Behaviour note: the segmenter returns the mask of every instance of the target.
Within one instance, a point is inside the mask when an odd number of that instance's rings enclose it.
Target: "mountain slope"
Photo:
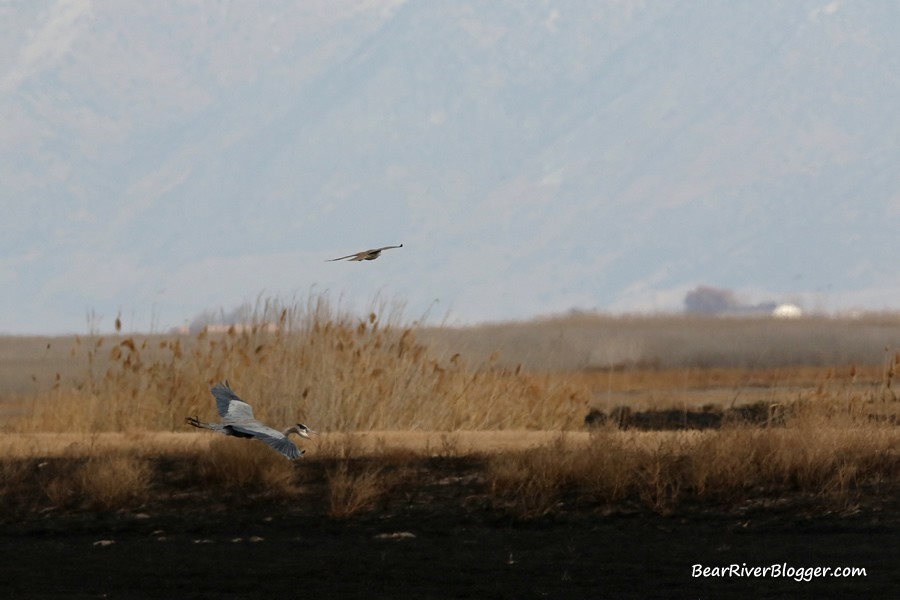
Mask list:
[[[78,331],[87,308],[109,318],[122,309],[136,327],[176,325],[207,307],[230,306],[260,293],[301,294],[314,285],[363,302],[376,292],[405,298],[416,315],[437,299],[463,320],[516,318],[574,307],[635,310],[679,308],[686,291],[701,282],[738,289],[752,302],[794,296],[828,308],[893,306],[899,299],[890,222],[900,208],[898,127],[893,116],[898,87],[900,9],[894,2],[616,2],[342,2],[160,2],[144,5],[51,1],[6,7],[0,27],[0,173],[3,183],[0,229],[0,331]],[[369,247],[404,242],[404,251],[356,269],[323,261]]]

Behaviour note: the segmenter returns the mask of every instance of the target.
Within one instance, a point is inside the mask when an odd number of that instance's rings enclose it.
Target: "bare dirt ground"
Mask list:
[[[431,458],[416,487],[395,489],[372,510],[346,520],[329,517],[324,460],[305,462],[304,493],[290,499],[276,499],[252,490],[204,490],[183,479],[185,471],[171,467],[170,489],[158,490],[155,499],[128,511],[94,512],[78,506],[17,515],[7,512],[0,521],[0,598],[249,598],[296,597],[359,598],[724,598],[821,598],[830,597],[897,598],[900,594],[900,501],[888,499],[856,511],[828,512],[813,498],[761,508],[691,505],[663,516],[635,506],[609,507],[583,506],[569,497],[555,514],[523,522],[490,500],[477,476],[480,468],[477,458]],[[793,568],[863,567],[866,577],[841,578],[825,577],[800,582],[790,577],[692,577],[693,564],[707,567],[784,565]]]
[[[788,517],[749,526],[724,518],[682,519],[639,516],[545,521],[521,524],[479,516],[446,513],[436,506],[433,511],[384,519],[372,517],[341,522],[295,514],[278,508],[255,508],[210,516],[94,517],[59,519],[4,526],[0,548],[3,571],[0,593],[5,598],[214,598],[254,598],[295,596],[341,598],[599,598],[676,598],[824,598],[829,597],[896,598],[900,589],[898,527],[848,520],[794,521]],[[791,567],[864,566],[868,576],[842,579],[823,578],[801,583],[791,578],[692,578],[692,565],[721,566],[734,563],[758,566],[787,563]],[[109,545],[96,545],[101,539],[115,542]]]

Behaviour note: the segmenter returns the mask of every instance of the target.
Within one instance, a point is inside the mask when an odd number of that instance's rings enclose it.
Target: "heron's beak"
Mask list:
[[[317,432],[307,428],[303,429],[295,428],[295,430],[299,436],[300,436],[306,439],[312,439],[309,434],[309,433],[313,433],[314,434],[319,435]]]

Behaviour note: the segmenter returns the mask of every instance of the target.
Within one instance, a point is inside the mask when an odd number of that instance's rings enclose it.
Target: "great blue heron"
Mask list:
[[[187,417],[186,422],[195,427],[212,430],[226,435],[244,438],[254,438],[264,442],[291,460],[302,456],[305,452],[298,449],[288,438],[289,434],[294,433],[306,439],[311,439],[309,433],[318,435],[318,433],[299,423],[288,428],[281,432],[265,425],[254,418],[252,408],[249,404],[240,399],[231,389],[227,379],[224,384],[220,383],[210,389],[216,400],[217,408],[222,424],[202,422],[196,417]]]
[[[349,258],[351,262],[353,261],[374,260],[378,258],[383,250],[398,248],[402,248],[403,244],[396,246],[389,246],[376,249],[372,249],[334,259],[327,260],[326,262],[332,262]]]

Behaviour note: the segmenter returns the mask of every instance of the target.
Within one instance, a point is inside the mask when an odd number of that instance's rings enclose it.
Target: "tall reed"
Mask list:
[[[184,417],[196,415],[205,420],[215,419],[215,404],[208,388],[227,378],[235,392],[254,407],[255,417],[280,427],[301,421],[324,431],[380,430],[438,430],[572,427],[580,424],[587,401],[587,389],[563,377],[501,369],[489,363],[471,367],[459,353],[439,362],[426,346],[417,341],[414,324],[403,323],[402,310],[381,305],[362,318],[336,310],[322,294],[288,306],[265,300],[247,312],[251,322],[217,334],[205,330],[194,336],[123,337],[78,339],[73,359],[84,361],[87,366],[75,385],[38,393],[29,404],[29,413],[15,423],[14,431],[119,431],[183,429]]]

